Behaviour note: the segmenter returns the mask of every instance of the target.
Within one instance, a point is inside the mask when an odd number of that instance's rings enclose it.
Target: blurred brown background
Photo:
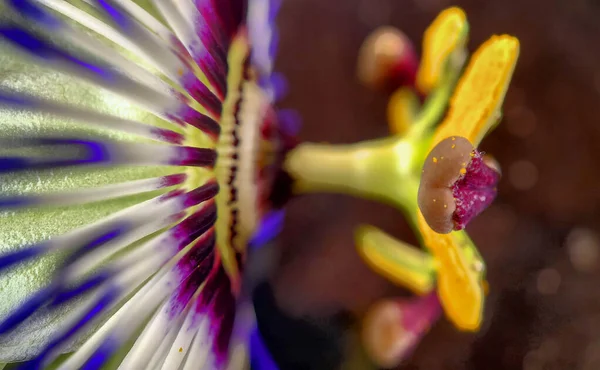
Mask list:
[[[482,149],[494,155],[503,166],[504,175],[496,203],[469,226],[469,232],[487,261],[491,290],[486,309],[486,322],[478,335],[460,333],[444,320],[437,324],[403,369],[439,370],[548,369],[600,369],[600,184],[600,2],[595,0],[516,0],[490,1],[476,0],[452,2],[444,0],[284,0],[279,22],[281,41],[277,68],[289,78],[291,92],[281,105],[299,110],[304,120],[302,140],[346,143],[387,135],[386,110],[387,96],[361,87],[355,76],[356,55],[363,39],[379,25],[393,25],[403,30],[420,47],[421,34],[439,11],[450,5],[460,5],[467,13],[471,29],[469,47],[471,51],[494,33],[510,33],[522,40],[521,56],[505,103],[503,123],[483,142]],[[408,241],[415,240],[398,211],[380,204],[336,195],[314,195],[292,203],[285,231],[280,244],[281,260],[273,278],[278,302],[290,313],[297,316],[325,317],[344,309],[359,313],[378,297],[396,295],[402,292],[369,270],[356,254],[352,237],[353,227],[368,222]]]

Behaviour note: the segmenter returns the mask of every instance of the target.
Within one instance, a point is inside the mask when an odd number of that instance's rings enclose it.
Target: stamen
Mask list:
[[[416,84],[420,92],[424,94],[430,94],[433,90],[441,85],[448,71],[456,71],[461,69],[466,57],[465,45],[468,34],[468,24],[464,13],[461,8],[451,7],[440,13],[426,31],[423,40],[423,55],[421,64],[418,70]]]
[[[436,269],[436,263],[433,257],[428,253],[394,238],[373,226],[362,226],[357,230],[355,238],[358,252],[362,259],[374,270],[390,280],[391,282],[408,289],[419,295],[425,294],[435,289]]]

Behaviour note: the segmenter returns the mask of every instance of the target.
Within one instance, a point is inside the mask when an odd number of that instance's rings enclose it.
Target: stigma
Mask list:
[[[418,196],[419,207],[426,221],[433,230],[442,234],[464,229],[471,220],[485,210],[493,201],[497,194],[497,185],[501,176],[498,164],[490,157],[485,156],[472,145],[465,137],[453,136],[445,139],[434,147],[425,161]]]

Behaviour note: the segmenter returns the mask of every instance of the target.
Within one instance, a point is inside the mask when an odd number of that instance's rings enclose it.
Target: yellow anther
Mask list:
[[[438,85],[446,69],[446,66],[453,53],[459,48],[463,48],[465,43],[468,26],[465,14],[461,8],[453,7],[442,11],[425,32],[423,43],[423,54],[421,64],[417,74],[417,78],[416,83],[417,87],[422,93],[427,94]]]
[[[435,275],[435,266],[432,255],[393,238],[377,228],[370,226],[363,226],[358,229],[355,237],[359,254],[366,263],[374,270],[394,283],[407,288],[417,294],[422,295],[430,292],[434,289]]]
[[[431,146],[432,148],[445,138],[454,135],[464,136],[476,147],[488,131],[496,122],[496,118],[500,110],[519,55],[519,43],[516,38],[506,35],[494,36],[487,41],[474,53],[464,74],[459,81],[456,89],[451,99],[448,113],[441,125],[436,131]]]
[[[418,98],[410,88],[406,87],[402,87],[391,95],[388,105],[388,120],[392,134],[404,135],[412,125],[419,110],[419,102]]]
[[[476,147],[489,129],[495,123],[515,66],[519,52],[519,41],[513,37],[504,35],[493,37],[483,44],[473,56],[452,97],[447,116],[435,133],[431,145],[431,149],[447,137],[464,136]],[[426,245],[432,252],[440,264],[438,276],[438,288],[441,301],[447,315],[456,326],[465,330],[477,330],[480,324],[484,298],[481,273],[469,268],[469,259],[457,241],[457,238],[464,234],[463,238],[468,241],[468,237],[462,231],[448,234],[436,234],[428,225],[419,210],[418,223]]]
[[[418,225],[426,247],[433,252],[438,264],[438,294],[446,315],[459,329],[473,331],[478,330],[481,324],[484,298],[481,276],[470,269],[472,262],[462,250],[467,249],[474,250],[474,246],[464,231],[454,232],[447,234],[438,234],[431,229],[423,217],[420,211],[418,211]],[[477,256],[470,255],[471,259]]]

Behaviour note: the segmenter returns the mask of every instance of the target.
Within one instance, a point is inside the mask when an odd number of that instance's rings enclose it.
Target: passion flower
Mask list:
[[[272,69],[276,43],[274,19],[279,3],[266,0],[205,0],[183,1],[157,0],[137,3],[130,0],[65,1],[61,0],[8,0],[1,3],[0,102],[0,286],[0,362],[26,361],[24,368],[94,369],[102,367],[129,369],[223,369],[228,365],[229,345],[235,318],[247,245],[260,229],[260,220],[271,211],[270,193],[285,151],[289,148],[288,114],[280,114],[273,104],[281,91],[281,79]]]

